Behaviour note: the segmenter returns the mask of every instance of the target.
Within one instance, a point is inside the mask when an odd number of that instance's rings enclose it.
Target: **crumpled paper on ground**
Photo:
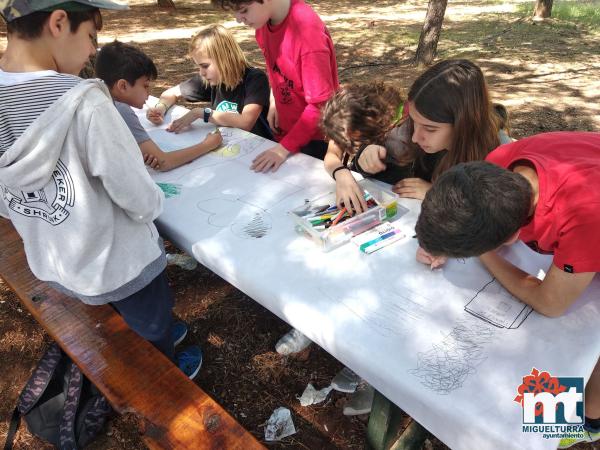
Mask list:
[[[333,388],[330,386],[324,388],[320,390],[316,390],[313,385],[309,383],[301,396],[297,397],[299,399],[301,406],[307,406],[320,403],[324,401]]]
[[[265,441],[278,441],[288,436],[295,434],[296,430],[292,420],[291,413],[289,409],[280,406],[279,408],[275,409],[268,421],[267,421],[265,429]]]

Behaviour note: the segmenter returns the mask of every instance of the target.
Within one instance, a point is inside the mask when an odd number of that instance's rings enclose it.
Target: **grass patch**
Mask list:
[[[556,19],[576,22],[591,26],[600,26],[600,0],[580,0],[578,1],[555,1],[552,10],[551,16]],[[534,2],[529,2],[518,5],[517,10],[526,15],[533,15]]]

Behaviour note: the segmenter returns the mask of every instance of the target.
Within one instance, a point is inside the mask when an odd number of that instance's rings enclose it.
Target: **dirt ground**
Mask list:
[[[260,440],[263,436],[263,424],[276,407],[285,406],[291,410],[298,433],[270,447],[280,449],[363,449],[367,417],[344,417],[341,412],[345,396],[334,392],[324,405],[302,408],[296,398],[310,381],[318,388],[326,386],[342,365],[316,346],[299,358],[281,357],[274,352],[274,343],[290,327],[251,299],[203,267],[191,272],[170,266],[168,274],[177,299],[175,314],[191,325],[187,343],[200,343],[205,351],[204,367],[195,381]],[[525,0],[483,1],[450,1],[438,50],[440,58],[470,58],[480,64],[486,75],[495,101],[501,101],[509,109],[512,135],[517,138],[551,130],[599,130],[600,123],[600,34],[595,27],[571,19],[553,19],[541,24],[532,24],[523,8]],[[321,0],[312,4],[328,25],[336,45],[340,77],[343,82],[381,80],[397,84],[406,90],[420,71],[411,64],[427,2],[414,0],[348,1]],[[227,13],[213,10],[208,1],[176,1],[176,11],[159,11],[152,0],[137,0],[129,11],[105,14],[105,27],[100,36],[100,45],[115,39],[137,42],[156,61],[160,74],[152,93],[158,96],[163,89],[183,80],[193,73],[193,66],[186,56],[188,39],[197,28],[210,23],[223,22],[232,27],[242,47],[257,66],[264,66],[251,31],[235,24]],[[0,442],[5,438],[8,419],[19,392],[48,343],[48,338],[5,285],[0,281]],[[145,449],[138,436],[135,418],[126,416],[113,419],[105,432],[89,449]],[[40,449],[49,447],[22,429],[17,438],[16,449]],[[432,437],[425,446],[436,449],[448,448]],[[0,27],[0,53],[6,46],[6,34]],[[579,449],[600,449],[600,445],[579,445]]]

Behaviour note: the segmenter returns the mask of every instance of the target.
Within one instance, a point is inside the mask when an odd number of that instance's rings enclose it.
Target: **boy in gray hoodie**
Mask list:
[[[0,215],[9,218],[23,239],[28,263],[35,276],[63,292],[90,305],[110,304],[121,314],[129,326],[171,358],[174,353],[171,312],[174,300],[164,273],[166,262],[163,246],[153,221],[162,211],[163,194],[147,173],[136,143],[114,106],[107,88],[97,80],[82,80],[76,76],[95,50],[96,32],[103,26],[99,8],[122,9],[127,7],[110,0],[0,0],[0,12],[7,23],[8,43],[6,51],[0,60],[0,102],[4,106],[0,119]],[[199,347],[192,347],[175,356],[182,370],[191,377],[197,375],[201,362],[201,353]]]

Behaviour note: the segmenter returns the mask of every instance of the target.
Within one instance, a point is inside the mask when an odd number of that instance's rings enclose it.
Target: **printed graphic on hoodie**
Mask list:
[[[41,190],[33,192],[23,192],[15,193],[3,186],[3,196],[11,210],[26,217],[37,218],[45,221],[52,225],[57,225],[63,222],[69,215],[69,209],[74,206],[75,196],[74,186],[72,178],[67,168],[59,159],[52,175],[52,182],[47,185]]]

